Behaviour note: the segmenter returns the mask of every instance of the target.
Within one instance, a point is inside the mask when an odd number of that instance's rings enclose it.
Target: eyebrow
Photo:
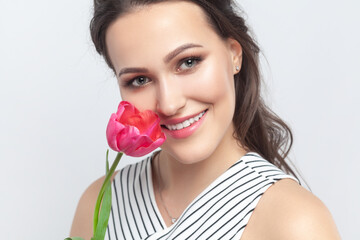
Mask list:
[[[139,68],[134,67],[130,68],[125,68],[121,69],[118,75],[119,77],[123,74],[132,73],[148,73],[149,71],[148,69],[144,68]]]
[[[183,45],[182,45],[178,47],[165,56],[164,61],[166,63],[170,62],[172,59],[182,52],[190,48],[204,47],[202,45],[190,43],[188,43]]]
[[[178,55],[184,51],[190,48],[194,48],[203,47],[202,45],[190,43],[186,43],[188,44],[184,44],[178,47],[166,55],[163,60],[165,64],[169,62]],[[131,73],[147,73],[150,71],[146,68],[142,68],[132,67],[130,68],[125,68],[121,69],[118,75],[119,77],[124,74]]]

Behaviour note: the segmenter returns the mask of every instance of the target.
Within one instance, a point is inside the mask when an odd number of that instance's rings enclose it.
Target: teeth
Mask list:
[[[190,126],[190,121],[189,120],[185,120],[183,124],[184,128]]]
[[[184,121],[184,122],[172,125],[166,125],[166,127],[170,130],[178,130],[188,127],[199,120],[204,114],[205,112],[206,111],[202,112],[196,116],[187,120]]]
[[[177,123],[175,128],[179,130],[183,128],[184,128],[182,123],[178,123],[178,125]]]

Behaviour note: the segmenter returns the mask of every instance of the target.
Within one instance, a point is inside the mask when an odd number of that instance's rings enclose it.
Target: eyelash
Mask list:
[[[184,70],[185,71],[189,71],[187,70],[192,69],[198,65],[202,60],[202,57],[198,56],[191,56],[189,57],[188,57],[181,59],[176,69],[178,71],[181,66],[182,65],[186,63],[186,62],[190,60],[195,61],[195,66],[188,68],[190,69]]]
[[[184,72],[182,73],[186,73],[192,70],[203,60],[201,56],[192,56],[188,57],[181,59],[177,65],[176,70],[179,73]],[[147,84],[146,82],[144,85],[136,86],[133,85],[136,80],[140,78],[143,78],[148,80],[149,82],[149,78],[145,76],[141,75],[139,76],[137,76],[125,82],[124,85],[125,87],[136,88],[140,88],[145,85]],[[186,69],[182,70],[179,68],[184,64],[188,61],[191,60],[195,62],[194,65]]]

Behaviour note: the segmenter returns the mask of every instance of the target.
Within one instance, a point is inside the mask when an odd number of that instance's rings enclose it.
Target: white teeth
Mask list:
[[[190,121],[189,120],[185,120],[183,123],[183,126],[184,128],[190,126]]]
[[[166,125],[166,127],[170,130],[178,130],[188,127],[192,124],[196,122],[204,115],[205,111],[203,112],[202,112],[196,116],[187,120],[184,121],[184,122],[172,125]]]

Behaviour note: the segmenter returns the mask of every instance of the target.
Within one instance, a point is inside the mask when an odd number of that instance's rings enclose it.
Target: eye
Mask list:
[[[177,71],[184,71],[189,70],[195,67],[201,60],[201,58],[199,57],[188,57],[190,58],[186,58],[181,61],[179,67],[178,66]]]
[[[135,78],[134,78],[127,83],[128,86],[136,87],[140,87],[148,83],[149,81],[150,83],[150,79],[144,76],[140,76]]]

